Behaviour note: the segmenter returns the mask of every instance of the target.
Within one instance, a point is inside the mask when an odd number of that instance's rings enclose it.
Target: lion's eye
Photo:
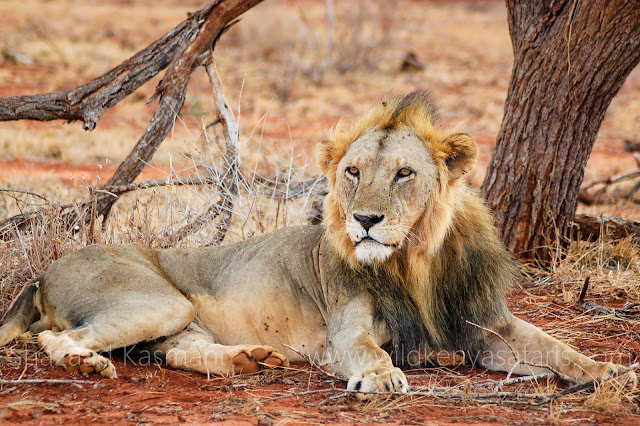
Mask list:
[[[352,177],[358,177],[359,175],[359,170],[358,168],[354,166],[351,166],[346,169],[347,174],[351,176]]]
[[[396,177],[397,179],[404,178],[411,176],[413,173],[414,175],[414,171],[408,168],[401,168],[397,173]]]

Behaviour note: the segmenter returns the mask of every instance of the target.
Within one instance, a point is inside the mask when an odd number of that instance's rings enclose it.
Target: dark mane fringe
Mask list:
[[[488,332],[468,322],[499,332],[504,331],[510,314],[505,303],[505,290],[513,285],[516,277],[516,270],[513,260],[496,239],[486,238],[487,235],[482,233],[471,236],[457,236],[459,231],[453,228],[438,254],[433,260],[431,282],[431,296],[427,303],[428,311],[432,316],[432,323],[440,327],[432,333],[432,344],[437,348],[447,350],[461,350],[472,354],[482,349]]]
[[[353,295],[368,294],[373,302],[373,314],[374,326],[385,326],[392,339],[382,347],[394,358],[394,365],[415,365],[418,352],[429,339],[425,325],[421,318],[420,311],[415,301],[398,278],[389,276],[382,268],[363,267],[355,269],[348,264],[327,244],[325,254],[329,259],[329,280],[335,284],[339,289]]]
[[[466,217],[453,224],[440,251],[431,261],[430,276],[424,278],[422,286],[426,319],[422,314],[414,296],[400,278],[386,273],[383,268],[365,267],[353,268],[336,254],[328,244],[329,272],[331,281],[342,290],[354,295],[369,294],[373,303],[374,325],[383,325],[390,333],[390,341],[382,346],[391,355],[395,365],[416,367],[418,354],[424,355],[433,350],[462,351],[473,356],[484,347],[487,332],[466,321],[500,332],[507,326],[509,314],[505,301],[504,291],[512,285],[516,277],[516,267],[511,257],[504,249],[495,235],[495,230],[488,224]]]

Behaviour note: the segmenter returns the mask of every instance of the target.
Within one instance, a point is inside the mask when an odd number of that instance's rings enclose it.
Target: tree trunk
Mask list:
[[[514,54],[514,63],[502,125],[482,189],[495,213],[497,224],[507,248],[520,257],[549,260],[552,247],[565,242],[577,207],[579,189],[583,180],[585,167],[607,108],[630,72],[640,62],[640,4],[635,1],[615,0],[581,1],[577,0],[553,1],[507,0],[508,19]]]

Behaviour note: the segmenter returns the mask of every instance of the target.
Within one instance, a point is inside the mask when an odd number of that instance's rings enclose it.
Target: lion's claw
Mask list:
[[[406,378],[404,374],[399,368],[394,367],[392,368],[378,368],[366,370],[360,374],[353,376],[349,379],[347,389],[351,391],[358,391],[355,395],[359,400],[363,400],[372,399],[380,395],[376,395],[379,393],[405,393],[410,389]]]

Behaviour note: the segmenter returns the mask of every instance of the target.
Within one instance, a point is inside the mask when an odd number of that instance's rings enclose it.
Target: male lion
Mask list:
[[[0,328],[0,346],[29,329],[38,334],[38,342],[54,363],[86,373],[96,372],[107,377],[117,377],[113,363],[97,352],[142,343],[173,367],[222,375],[256,372],[266,366],[288,366],[288,360],[302,359],[289,346],[314,359],[321,360],[363,397],[378,392],[407,392],[409,387],[403,372],[392,364],[412,364],[429,349],[461,350],[485,368],[522,374],[543,371],[545,367],[577,383],[613,375],[623,367],[607,362],[597,362],[577,352],[528,323],[513,316],[506,308],[504,290],[515,281],[515,265],[497,238],[491,215],[480,197],[461,177],[473,167],[479,150],[470,135],[437,128],[436,112],[426,92],[417,91],[380,103],[345,130],[333,129],[319,145],[319,163],[331,186],[324,207],[325,225],[292,227],[235,244],[213,248],[184,248],[157,250],[134,244],[89,246],[55,262],[17,299]]]

